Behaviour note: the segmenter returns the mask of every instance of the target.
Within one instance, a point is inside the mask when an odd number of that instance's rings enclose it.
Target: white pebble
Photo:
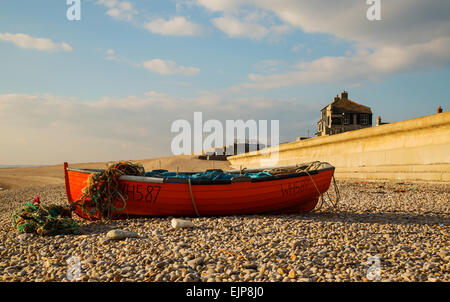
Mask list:
[[[190,228],[195,226],[191,221],[187,220],[185,220],[173,218],[171,222],[172,227],[176,229],[181,228]]]
[[[139,237],[137,233],[134,232],[117,229],[116,230],[112,230],[107,233],[106,236],[108,239],[113,240],[121,240],[127,238],[135,238]]]

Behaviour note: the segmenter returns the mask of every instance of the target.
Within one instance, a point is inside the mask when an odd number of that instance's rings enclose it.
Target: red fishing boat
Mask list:
[[[207,216],[245,214],[309,212],[315,208],[321,195],[329,189],[335,168],[327,163],[320,163],[312,169],[300,169],[300,165],[284,167],[271,168],[271,171],[281,172],[259,177],[244,176],[248,173],[257,173],[268,169],[235,170],[226,172],[230,179],[193,179],[189,177],[192,173],[179,173],[188,176],[184,178],[134,176],[124,175],[120,177],[120,195],[125,196],[126,206],[122,207],[124,200],[116,200],[117,208],[124,208],[115,214],[115,218],[126,216]],[[65,182],[68,201],[74,205],[76,214],[85,218],[90,218],[76,202],[80,199],[87,184],[88,179],[91,174],[100,172],[103,170],[69,168],[67,163],[64,162]]]

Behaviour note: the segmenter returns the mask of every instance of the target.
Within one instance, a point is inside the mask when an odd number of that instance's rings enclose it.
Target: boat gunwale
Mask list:
[[[243,176],[238,175],[232,179],[220,180],[191,180],[191,185],[217,185],[247,182],[253,182],[255,183],[293,178],[316,175],[322,172],[335,169],[335,167],[328,163],[323,163],[328,165],[326,167],[305,172],[305,171],[290,173],[279,175],[266,176],[255,178],[243,179]],[[154,183],[173,183],[188,184],[188,178],[166,178],[168,177],[161,178],[145,176],[139,176],[123,175],[118,179],[125,181],[145,182]],[[94,169],[72,168],[67,167],[66,170],[69,171],[90,174],[102,172],[105,170],[101,169]],[[240,172],[239,170],[231,170],[234,172],[228,171],[223,172],[236,174]],[[273,167],[274,168],[281,168],[296,167],[296,164],[291,166]],[[181,174],[194,174],[199,172],[178,172]],[[246,172],[266,169],[268,168],[260,168],[258,169],[245,170]]]

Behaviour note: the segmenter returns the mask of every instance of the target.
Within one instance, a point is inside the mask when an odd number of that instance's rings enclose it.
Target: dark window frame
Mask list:
[[[344,114],[344,125],[349,125],[351,122],[351,115],[349,114]]]
[[[368,125],[369,123],[369,118],[367,114],[360,114],[360,124],[363,125]]]

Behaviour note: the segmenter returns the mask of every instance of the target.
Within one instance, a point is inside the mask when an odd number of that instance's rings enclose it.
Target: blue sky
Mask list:
[[[434,113],[440,104],[446,111],[450,105],[450,3],[446,1],[393,0],[381,2],[381,21],[368,21],[365,14],[369,6],[362,0],[325,1],[281,0],[175,0],[171,1],[115,0],[81,0],[81,21],[68,21],[66,17],[66,0],[49,1],[4,0],[0,5],[0,135],[3,146],[0,150],[0,164],[51,164],[65,161],[78,162],[146,158],[170,155],[170,141],[176,134],[170,132],[170,124],[177,119],[192,120],[194,111],[202,111],[205,119],[280,120],[280,141],[288,141],[315,131],[320,109],[332,101],[333,96],[346,89],[351,99],[371,107],[375,117],[381,114],[383,121],[392,122]]]

